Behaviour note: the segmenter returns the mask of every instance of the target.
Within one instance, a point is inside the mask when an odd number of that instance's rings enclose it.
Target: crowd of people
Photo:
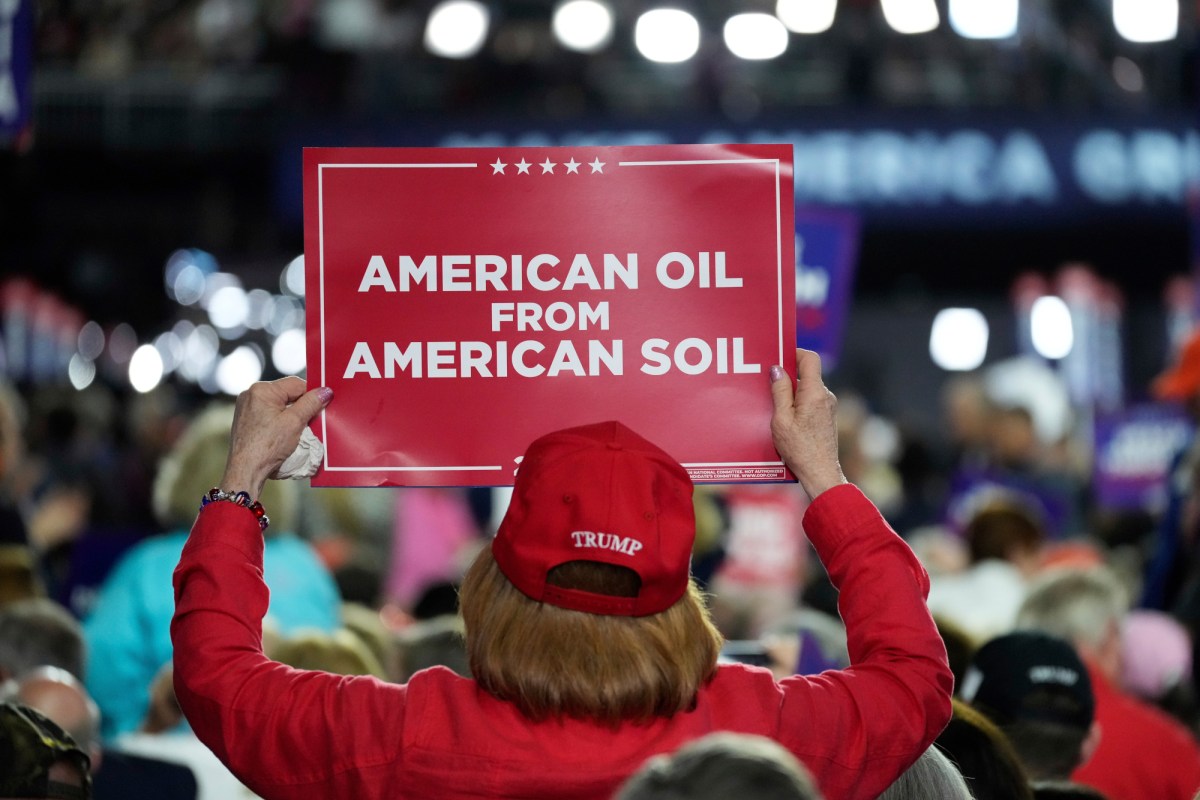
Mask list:
[[[1200,717],[1194,652],[1200,572],[1195,529],[1200,500],[1200,446],[1188,443],[1163,479],[1168,501],[1114,527],[1094,510],[1068,425],[1048,439],[1038,431],[1037,412],[990,391],[984,375],[949,384],[944,399],[953,447],[880,446],[881,422],[846,387],[834,403],[814,355],[799,353],[795,383],[774,372],[771,436],[800,485],[693,487],[679,464],[638,432],[610,423],[551,433],[531,444],[513,489],[311,489],[302,481],[269,481],[312,414],[337,398],[295,379],[259,384],[232,405],[195,409],[161,391],[120,416],[119,404],[25,403],[14,390],[0,395],[0,517],[0,761],[22,765],[0,775],[0,795],[28,797],[588,797],[625,800],[751,796],[767,798],[1080,798],[1190,800],[1200,796]],[[1200,334],[1152,388],[1156,396],[1200,415]],[[610,529],[635,538],[640,546],[578,555],[545,532]],[[966,491],[955,484],[954,471],[976,477]],[[117,421],[123,446],[102,433]]]

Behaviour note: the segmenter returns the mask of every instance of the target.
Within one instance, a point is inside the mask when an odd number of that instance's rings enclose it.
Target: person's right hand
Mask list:
[[[268,476],[278,469],[299,443],[301,431],[332,399],[332,391],[326,388],[307,391],[304,381],[296,377],[287,377],[274,381],[256,383],[238,397],[232,426],[229,455],[220,488],[228,492],[246,491],[253,499],[257,499]]]
[[[812,351],[796,349],[797,382],[793,392],[793,384],[781,367],[771,367],[771,388],[774,404],[771,428],[774,444],[783,461],[796,476],[811,500],[827,489],[846,482],[839,463],[836,418],[837,399],[822,381],[820,356]]]

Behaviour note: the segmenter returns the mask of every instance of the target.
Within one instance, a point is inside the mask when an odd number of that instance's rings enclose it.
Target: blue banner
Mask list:
[[[292,131],[280,152],[279,203],[285,220],[300,221],[300,153],[303,146],[488,146],[605,145],[742,142],[788,143],[794,147],[796,206],[842,207],[859,211],[866,219],[896,223],[955,221],[977,224],[1041,223],[1113,212],[1184,216],[1187,187],[1200,179],[1200,135],[1187,115],[1169,113],[1068,118],[1050,114],[950,114],[823,110],[820,115],[783,117],[751,126],[697,121],[638,127],[613,123],[539,124],[530,122],[439,119],[355,129],[335,124]]]
[[[841,344],[852,292],[858,250],[860,225],[857,215],[851,212],[798,207],[796,211],[796,274],[797,346],[819,352],[825,370],[835,367],[841,351]]]
[[[33,12],[34,0],[2,0],[0,4],[0,143],[10,145],[18,141],[30,126],[32,103],[31,90],[32,86]]]

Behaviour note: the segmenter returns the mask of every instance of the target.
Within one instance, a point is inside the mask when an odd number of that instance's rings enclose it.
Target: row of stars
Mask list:
[[[498,159],[490,165],[493,170],[493,174],[507,174],[505,170],[510,166],[515,166],[517,170],[516,174],[530,174],[530,168],[534,166],[540,166],[543,174],[555,174],[555,167],[560,165],[548,158],[540,164],[534,164],[527,162],[524,158],[512,165],[507,164]],[[573,157],[569,161],[560,164],[566,168],[566,174],[580,174],[579,169],[586,164],[577,162]],[[585,165],[591,168],[591,174],[602,173],[606,162],[602,162],[597,158]]]

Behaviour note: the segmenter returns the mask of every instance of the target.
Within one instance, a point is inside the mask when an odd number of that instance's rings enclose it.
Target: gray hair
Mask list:
[[[64,608],[54,601],[42,597],[16,601],[0,608],[0,676],[17,677],[39,666],[53,666],[65,670],[78,678],[83,678],[85,663],[85,645],[80,623]]]
[[[925,752],[879,796],[878,800],[925,800],[932,797],[941,800],[973,800],[973,796],[961,772],[936,745],[930,745]]]
[[[716,732],[684,746],[674,754],[652,757],[623,787],[613,800],[725,800],[729,798],[744,797],[759,800],[823,800],[808,772],[793,755],[776,742],[759,736]]]
[[[1129,606],[1129,598],[1125,588],[1113,572],[1105,567],[1053,569],[1031,584],[1017,615],[1016,628],[1041,631],[1092,648],[1100,648],[1114,625],[1119,627],[1126,614]]]

